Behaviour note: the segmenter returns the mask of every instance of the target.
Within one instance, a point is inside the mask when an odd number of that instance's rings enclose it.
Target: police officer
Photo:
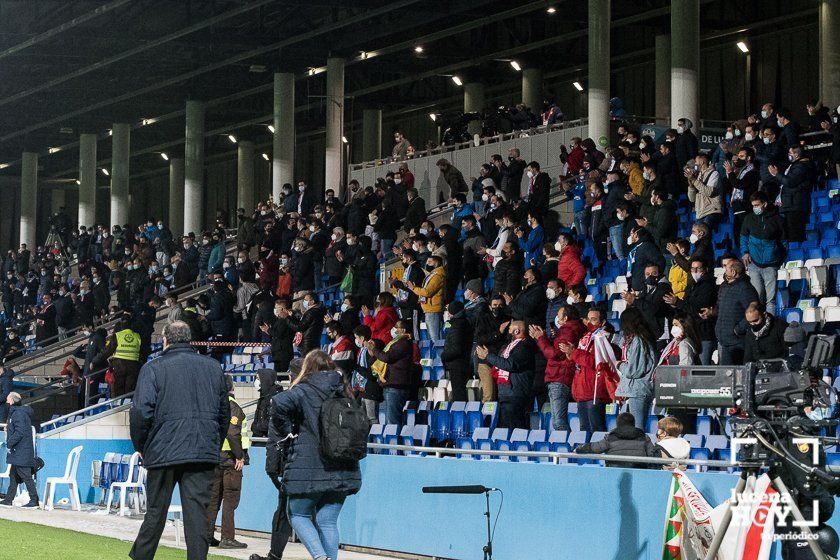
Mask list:
[[[111,389],[112,398],[134,391],[136,385],[140,367],[141,336],[131,328],[127,317],[123,317],[116,326],[113,334],[108,338],[104,352],[106,358],[110,355],[114,376],[114,382]],[[101,362],[105,360],[96,359]]]
[[[246,544],[235,540],[235,530],[234,513],[239,504],[244,466],[249,462],[248,451],[250,444],[246,415],[234,398],[234,388],[231,376],[225,376],[227,387],[231,415],[227,435],[222,446],[220,462],[215,471],[209,506],[207,510],[208,532],[208,539],[211,545],[224,549],[234,549],[247,548]],[[216,540],[214,534],[216,518],[221,505],[222,512],[221,540]]]

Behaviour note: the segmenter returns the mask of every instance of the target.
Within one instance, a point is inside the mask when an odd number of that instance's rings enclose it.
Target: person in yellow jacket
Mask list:
[[[672,287],[673,293],[678,299],[683,299],[688,283],[688,271],[674,263],[671,267],[668,277],[668,280]],[[677,253],[685,259],[689,257],[688,252],[690,248],[689,242],[684,239],[679,239],[672,243],[667,244],[667,249],[674,257]]]
[[[108,338],[102,356],[98,356],[94,362],[103,363],[107,358],[110,362],[114,377],[114,381],[111,387],[111,399],[134,391],[139,373],[140,363],[141,336],[131,328],[128,317],[123,317],[116,325],[113,333]]]
[[[644,190],[645,185],[644,184],[643,172],[638,162],[628,159],[626,159],[620,164],[621,170],[627,177],[629,186],[632,192],[636,196],[641,196]]]
[[[244,465],[249,464],[248,450],[250,446],[249,428],[246,415],[234,397],[234,386],[231,377],[226,374],[225,379],[227,386],[231,416],[226,437],[222,445],[220,461],[215,470],[214,480],[210,490],[210,501],[207,509],[208,541],[213,546],[217,546],[222,549],[238,549],[247,548],[246,544],[235,540],[235,511],[240,501]],[[217,515],[221,507],[222,512],[221,523],[221,540],[217,540],[214,535]]]
[[[441,336],[446,280],[446,272],[441,256],[433,255],[427,258],[426,265],[427,274],[423,281],[422,285],[416,285],[410,281],[406,283],[407,288],[420,298],[421,309],[424,313],[427,331],[431,340],[438,343],[443,340]]]

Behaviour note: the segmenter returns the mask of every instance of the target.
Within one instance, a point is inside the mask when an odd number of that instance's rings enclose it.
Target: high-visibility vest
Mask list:
[[[249,449],[250,445],[250,440],[248,431],[249,427],[247,416],[242,420],[241,433],[241,443],[243,450]],[[231,451],[230,445],[227,438],[225,438],[222,447],[222,451]],[[229,402],[239,404],[235,401],[234,397],[229,395]],[[232,417],[232,421],[235,417]],[[238,417],[236,421],[238,422]]]
[[[141,340],[139,334],[130,329],[125,329],[115,333],[117,345],[116,351],[113,356],[114,358],[132,361],[139,361],[140,357],[140,352]]]

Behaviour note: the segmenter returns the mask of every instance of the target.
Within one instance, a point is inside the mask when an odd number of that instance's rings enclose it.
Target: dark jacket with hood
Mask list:
[[[310,350],[320,348],[321,335],[324,325],[323,319],[326,312],[324,308],[320,305],[315,307],[311,307],[304,312],[300,319],[296,319],[292,316],[286,319],[290,328],[303,334],[303,338],[299,347],[301,356],[305,356]]]
[[[545,291],[542,285],[538,283],[534,283],[521,291],[510,303],[507,309],[508,313],[513,319],[525,321],[529,325],[543,326],[545,321],[547,302]]]
[[[770,204],[760,216],[750,212],[746,215],[742,224],[740,235],[740,249],[742,253],[749,253],[752,261],[759,267],[771,267],[778,268],[784,261],[786,252],[783,243],[785,228],[785,224],[776,206]]]
[[[499,401],[511,401],[527,399],[530,397],[535,373],[535,355],[537,351],[530,339],[526,337],[512,349],[508,358],[504,358],[499,354],[489,354],[486,360],[490,365],[510,373],[510,385],[498,384],[498,395]]]
[[[8,451],[6,459],[7,464],[19,467],[26,467],[33,468],[35,464],[35,452],[32,434],[34,412],[30,406],[12,405],[9,411],[9,417],[6,429],[6,444]]]
[[[257,375],[260,382],[259,395],[253,421],[251,425],[251,429],[253,437],[267,437],[269,428],[271,399],[284,389],[277,383],[277,374],[274,370],[268,369],[261,369],[257,371]]]
[[[755,331],[748,326],[747,332],[744,336],[744,363],[760,360],[783,358],[788,357],[788,346],[785,342],[784,337],[788,324],[783,318],[765,314],[765,323],[759,331]]]
[[[404,337],[392,344],[388,350],[378,350],[369,351],[370,356],[387,364],[384,387],[399,389],[411,389],[417,386],[420,378],[419,366],[414,361],[414,342],[408,337]]]
[[[641,291],[645,285],[644,270],[647,264],[652,263],[658,265],[661,274],[665,269],[665,260],[662,253],[654,242],[650,234],[647,230],[640,230],[645,232],[641,234],[637,243],[631,246],[628,258],[632,263],[630,271],[631,280],[630,285],[633,290]]]
[[[461,379],[466,376],[466,372],[469,367],[471,355],[470,350],[473,338],[473,329],[466,317],[465,310],[453,315],[447,325],[444,348],[440,356],[442,362],[448,371],[464,372],[461,376],[450,374],[451,378]]]
[[[140,371],[129,415],[131,437],[135,451],[142,453],[145,467],[150,469],[190,463],[219,464],[222,440],[226,437],[230,420],[230,407],[224,374],[218,362],[209,357],[201,356],[187,344],[172,344],[158,357],[144,364]]]
[[[575,449],[575,453],[584,453],[646,457],[654,457],[658,456],[655,446],[644,431],[634,426],[619,426],[607,434],[602,440],[584,444]],[[605,461],[606,466],[648,468],[647,464],[637,464],[622,462],[615,462]]]
[[[271,441],[280,441],[291,433],[296,435],[288,449],[288,457],[282,473],[282,486],[287,495],[292,496],[328,492],[349,495],[357,493],[361,486],[361,475],[357,462],[350,465],[326,465],[320,453],[320,414],[323,403],[329,396],[343,393],[345,389],[340,373],[333,371],[320,371],[312,374],[308,379],[273,397],[270,436]]]

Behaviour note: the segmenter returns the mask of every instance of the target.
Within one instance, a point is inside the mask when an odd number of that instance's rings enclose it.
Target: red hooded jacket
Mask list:
[[[365,316],[362,323],[371,329],[371,338],[379,340],[385,344],[389,343],[392,338],[390,331],[399,319],[394,307],[390,306],[381,308],[372,316]]]
[[[597,389],[595,385],[596,380],[595,347],[587,333],[581,339],[571,356],[571,360],[578,366],[571,386],[573,399],[578,402],[591,401],[596,398],[601,402],[607,403],[612,402],[602,376],[598,380]]]
[[[577,245],[569,245],[564,248],[559,260],[557,277],[564,282],[566,286],[570,288],[579,285],[583,283],[586,275],[586,270],[580,258],[581,248]]]
[[[565,353],[560,350],[560,343],[566,343],[577,346],[581,338],[586,333],[586,326],[579,320],[565,322],[561,327],[552,342],[545,334],[537,340],[540,349],[547,361],[545,376],[545,383],[559,382],[571,387],[575,375],[576,365],[572,360],[568,359]]]

